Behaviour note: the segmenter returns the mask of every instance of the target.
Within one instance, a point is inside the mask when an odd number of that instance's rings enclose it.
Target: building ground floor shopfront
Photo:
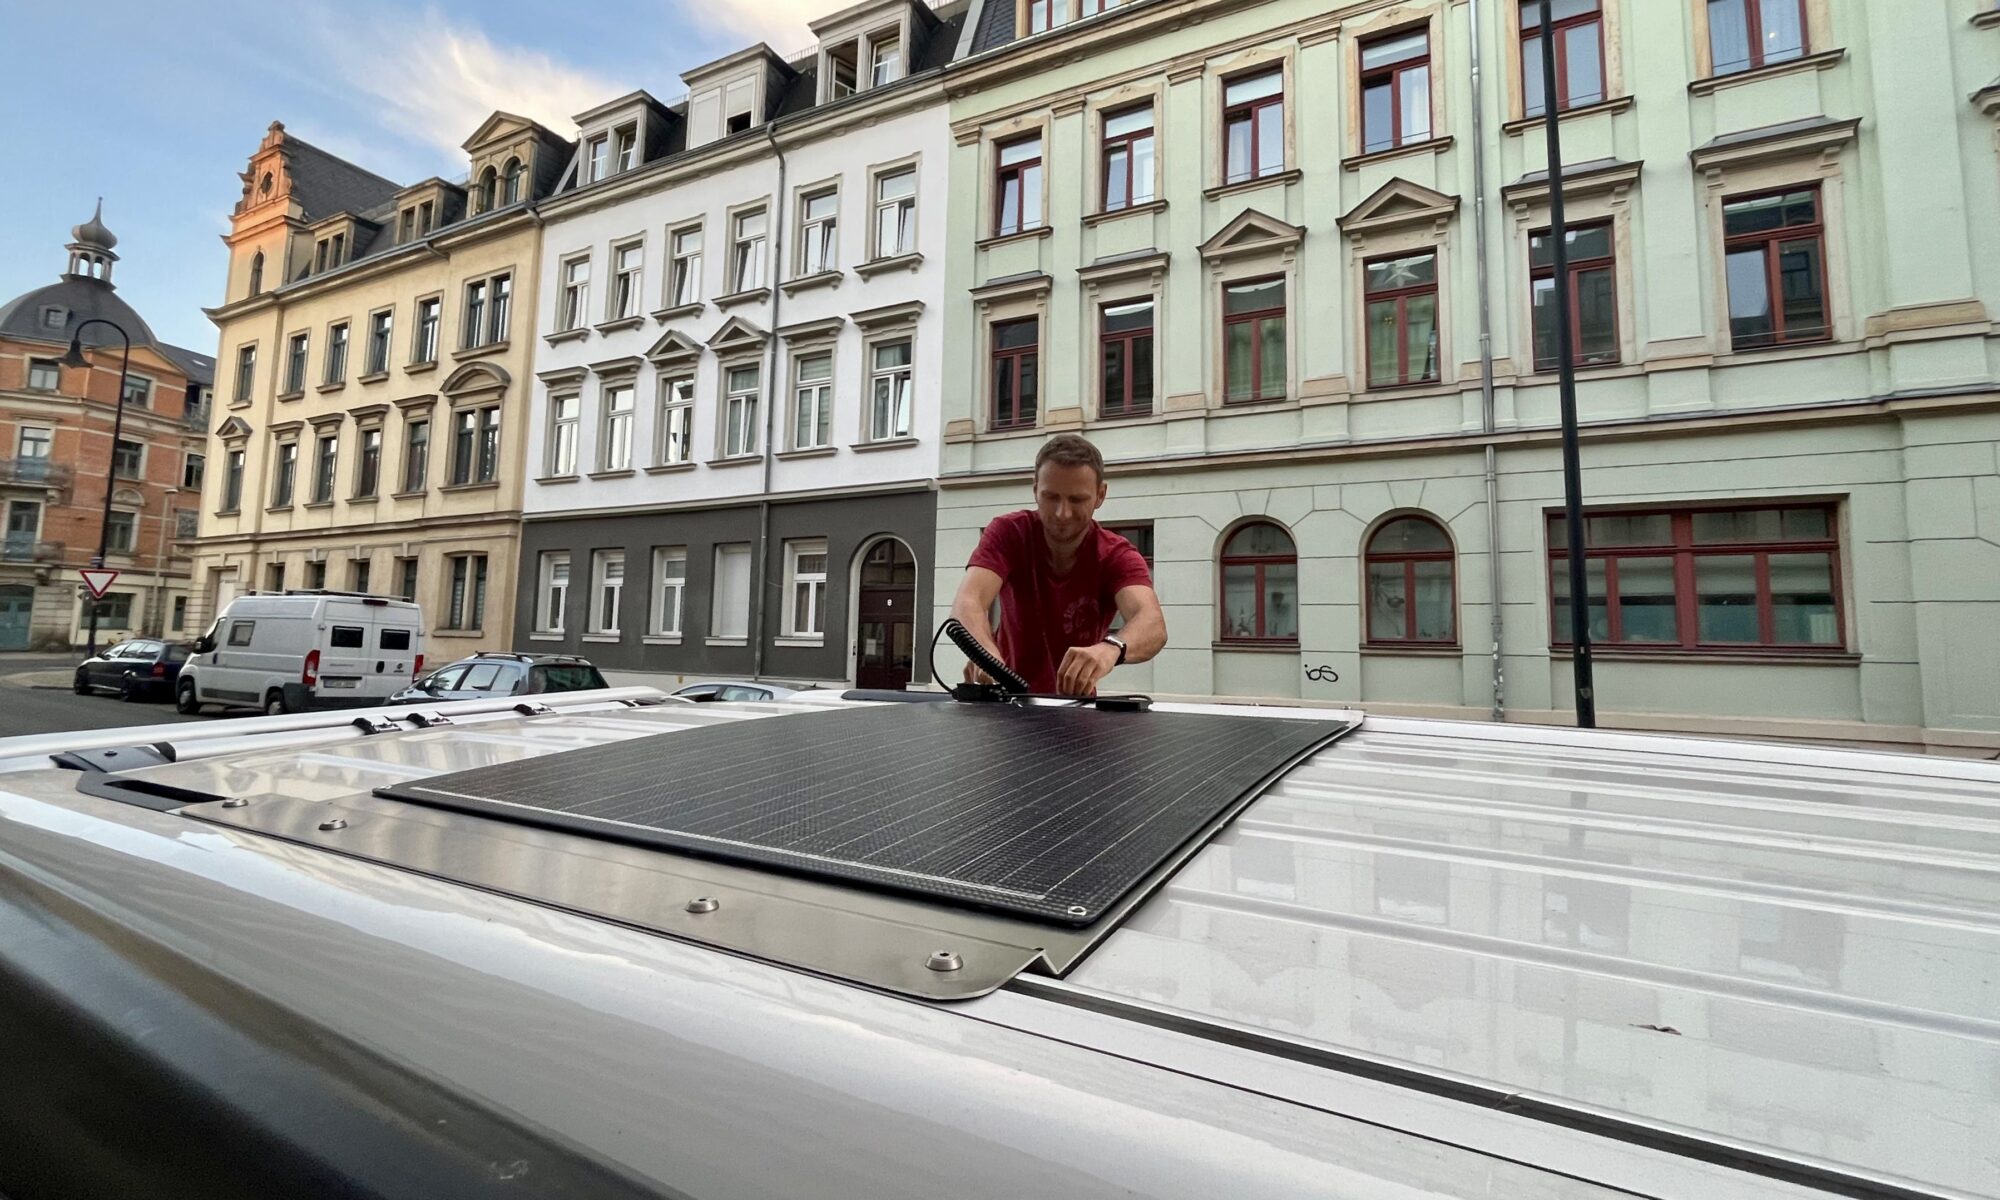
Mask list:
[[[1961,753],[2000,751],[2000,396],[1992,395],[1585,430],[1582,456],[1599,723],[1627,728],[1834,740]],[[1574,719],[1559,445],[1552,431],[1502,435],[1495,454],[1497,506],[1489,506],[1484,442],[1476,439],[1114,464],[1100,521],[1132,538],[1152,561],[1171,643],[1153,663],[1118,669],[1106,686],[1174,697],[1263,698],[1451,718],[1566,723]],[[943,617],[962,565],[991,516],[1026,506],[1026,474],[942,481],[932,616]]]
[[[760,501],[534,516],[523,523],[522,573],[515,593],[517,649],[574,653],[590,658],[612,681],[673,688],[701,679],[762,679],[779,683],[898,688],[927,679],[936,494],[927,482],[841,494],[772,498],[766,513]]]
[[[319,588],[371,593],[419,603],[425,616],[427,662],[440,663],[480,651],[513,649],[514,583],[519,571],[519,514],[510,513],[474,518],[442,518],[402,525],[356,526],[268,535],[256,538],[206,539],[194,549],[194,594],[188,628],[197,634],[238,594]]]

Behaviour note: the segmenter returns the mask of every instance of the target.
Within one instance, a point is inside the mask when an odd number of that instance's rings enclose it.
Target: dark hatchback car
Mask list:
[[[392,704],[426,700],[464,700],[601,689],[609,686],[594,665],[579,656],[492,652],[478,654],[447,664],[391,697]]]
[[[114,691],[126,702],[171,698],[180,673],[191,652],[187,644],[142,638],[133,639],[107,649],[78,665],[73,680],[73,691],[80,695],[102,690]]]

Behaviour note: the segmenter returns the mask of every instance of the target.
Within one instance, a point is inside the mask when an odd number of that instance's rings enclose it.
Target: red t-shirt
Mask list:
[[[986,527],[967,565],[989,569],[1002,578],[1001,617],[997,637],[1003,660],[1037,692],[1056,692],[1058,669],[1068,648],[1096,644],[1105,636],[1118,612],[1115,595],[1126,586],[1152,586],[1146,561],[1128,540],[1093,523],[1068,573],[1057,575],[1037,511],[1022,510],[993,519]]]

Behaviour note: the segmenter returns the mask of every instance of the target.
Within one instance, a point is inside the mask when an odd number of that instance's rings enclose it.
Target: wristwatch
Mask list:
[[[1127,643],[1121,638],[1114,634],[1107,634],[1100,641],[1116,646],[1118,650],[1118,657],[1115,665],[1121,665],[1126,661],[1128,650]]]

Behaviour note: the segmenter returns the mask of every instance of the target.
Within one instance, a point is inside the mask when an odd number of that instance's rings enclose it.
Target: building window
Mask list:
[[[1226,285],[1223,290],[1223,328],[1226,402],[1245,402],[1282,398],[1287,392],[1285,282],[1280,276]]]
[[[107,552],[119,554],[131,554],[135,543],[137,514],[131,512],[113,511],[107,517],[106,534]]]
[[[1392,519],[1371,536],[1364,552],[1367,594],[1367,640],[1374,644],[1452,644],[1456,642],[1454,565],[1451,541],[1442,527],[1427,517],[1411,516]]]
[[[799,275],[804,276],[835,270],[838,264],[837,235],[838,193],[830,190],[804,197],[801,210]]]
[[[175,509],[174,514],[174,532],[173,536],[176,541],[184,541],[191,540],[198,536],[199,528],[199,512],[191,509]]]
[[[1293,539],[1283,528],[1267,522],[1255,522],[1237,529],[1225,543],[1220,560],[1222,585],[1222,641],[1296,643],[1298,635],[1297,559]]]
[[[767,217],[763,209],[737,214],[734,220],[729,288],[731,292],[741,292],[759,287],[764,277],[764,259],[767,236]]]
[[[1620,358],[1616,307],[1615,258],[1612,226],[1608,222],[1568,229],[1565,240],[1568,272],[1573,364],[1579,366],[1615,364]],[[1555,309],[1555,286],[1553,252],[1546,229],[1530,235],[1530,255],[1535,366],[1538,371],[1556,370],[1559,356]]]
[[[902,57],[899,37],[894,33],[879,35],[871,40],[870,47],[872,86],[881,87],[893,82],[902,76]]]
[[[576,459],[580,418],[580,397],[573,395],[550,397],[550,427],[548,437],[548,455],[544,473],[555,478],[576,474]]]
[[[603,471],[623,471],[631,468],[632,428],[635,406],[635,388],[630,382],[606,386],[603,391],[603,404],[599,442],[598,470]]]
[[[725,135],[734,135],[749,130],[753,123],[753,109],[755,102],[755,81],[745,79],[737,81],[728,87],[725,97],[725,112],[724,119]]]
[[[45,471],[45,463],[52,453],[53,429],[47,427],[23,426],[19,430],[17,445],[19,458],[39,460],[38,465],[30,470]]]
[[[1429,140],[1431,133],[1429,38],[1426,30],[1393,34],[1360,44],[1363,152],[1373,152]]]
[[[414,208],[402,210],[400,217],[397,240],[399,244],[408,243],[414,239],[416,214]]]
[[[653,557],[653,577],[655,582],[650,627],[652,635],[677,637],[681,634],[686,576],[686,547],[663,547],[655,549]]]
[[[829,89],[828,100],[838,100],[856,93],[858,74],[854,43],[849,43],[828,50]]]
[[[1601,0],[1556,0],[1552,7],[1552,33],[1556,56],[1557,111],[1600,103],[1606,98]],[[1525,117],[1541,116],[1544,109],[1539,7],[1538,0],[1521,0],[1521,65]]]
[[[359,593],[369,593],[371,586],[372,564],[367,558],[350,559],[350,589]]]
[[[583,183],[595,182],[608,176],[610,164],[610,142],[607,135],[599,135],[588,140],[586,144],[586,173]]]
[[[1364,264],[1368,370],[1368,387],[1375,388],[1436,381],[1439,377],[1436,258],[1434,250]]]
[[[413,557],[397,559],[398,572],[397,596],[404,601],[414,603],[418,593],[419,565],[420,559]]]
[[[620,615],[625,562],[623,550],[601,550],[593,553],[592,602],[587,631],[594,634],[615,635],[620,632]]]
[[[827,543],[822,540],[786,542],[786,581],[784,627],[789,637],[823,637],[827,578]]]
[[[430,423],[428,419],[409,421],[406,428],[406,443],[404,461],[403,491],[407,493],[421,492],[427,488]]]
[[[435,227],[435,210],[433,201],[424,201],[418,205],[418,226],[417,231],[420,236],[428,234]]]
[[[305,577],[305,587],[310,590],[324,590],[326,586],[327,566],[324,561],[310,561],[306,564]]]
[[[562,330],[577,329],[588,321],[588,303],[590,264],[588,257],[580,257],[566,261],[563,265],[563,277],[560,320]]]
[[[1237,183],[1281,172],[1285,169],[1283,70],[1275,69],[1225,82],[1223,115],[1225,183]]]
[[[455,485],[492,482],[497,478],[499,423],[499,407],[495,406],[460,409],[454,413],[451,470],[451,482]]]
[[[185,630],[188,601],[187,596],[177,596],[173,598],[171,619],[169,627],[170,631],[177,632]]]
[[[255,343],[240,347],[235,380],[234,401],[238,403],[246,403],[250,401],[254,383],[257,349]],[[55,385],[52,380],[48,385],[49,390],[53,390]]]
[[[871,349],[868,441],[880,441],[911,437],[913,397],[912,343],[906,338],[874,345]]]
[[[1040,134],[1036,134],[1001,144],[997,151],[995,236],[1006,236],[1041,227],[1042,223],[1042,159]]]
[[[730,544],[715,546],[710,629],[710,636],[719,638],[747,639],[749,630],[751,552],[749,544]]]
[[[535,622],[536,632],[559,633],[565,631],[570,573],[570,555],[566,552],[545,552],[540,555],[540,563]]]
[[[1100,416],[1121,417],[1150,414],[1153,404],[1154,301],[1150,298],[1104,305],[1100,310]],[[1282,315],[1280,311],[1278,339],[1282,344]],[[1277,376],[1282,379],[1282,367]]]
[[[1035,424],[1037,416],[1039,324],[1037,317],[995,323],[991,330],[991,429],[1028,428]]]
[[[466,285],[464,321],[462,332],[462,347],[468,349],[503,342],[507,339],[511,293],[511,276],[499,275],[486,280],[471,281]]]
[[[121,402],[127,405],[143,408],[149,407],[153,385],[151,381],[145,378],[128,376],[121,393]]]
[[[483,618],[487,584],[488,564],[486,554],[461,554],[450,556],[450,590],[448,598],[446,629],[472,631],[483,630]]]
[[[1707,0],[1707,16],[1713,74],[1720,76],[1803,57],[1807,50],[1807,26],[1804,0]]]
[[[57,360],[45,359],[30,359],[28,388],[44,391],[57,391],[60,385],[60,368]],[[247,398],[247,386],[243,381],[243,372],[239,369],[238,386],[239,398]],[[254,348],[245,347],[251,354],[254,363]]]
[[[884,258],[910,253],[915,250],[914,231],[917,174],[914,169],[904,169],[878,176],[875,181],[875,216],[873,257]]]
[[[659,398],[660,410],[656,433],[656,462],[663,466],[684,463],[691,461],[694,392],[695,384],[691,377],[661,380]]]
[[[383,430],[379,427],[371,427],[358,431],[357,470],[354,493],[356,497],[372,497],[378,492],[383,441]]]
[[[260,295],[263,289],[263,278],[265,259],[263,252],[259,250],[253,258],[250,270],[248,291],[251,296]]]
[[[509,205],[519,202],[523,197],[523,185],[525,177],[525,167],[519,158],[510,158],[505,165],[502,178],[503,184],[502,203]]]
[[[726,386],[724,410],[725,426],[724,458],[752,455],[758,452],[757,431],[757,414],[760,384],[760,369],[756,366],[730,367],[726,373]]]
[[[489,311],[485,343],[490,345],[507,342],[510,331],[511,305],[511,275],[498,275],[491,280],[491,307]]]
[[[120,438],[115,442],[112,463],[114,477],[124,479],[143,479],[144,443]]]
[[[489,211],[495,207],[498,192],[497,183],[497,170],[489,165],[480,175],[476,190],[476,204],[475,211],[481,212]]]
[[[302,393],[305,385],[310,351],[309,332],[300,332],[291,336],[288,343],[284,391],[288,394]]]
[[[1038,34],[1066,24],[1068,16],[1067,9],[1068,0],[1026,0],[1028,34]]]
[[[703,229],[699,226],[675,231],[672,235],[672,258],[668,304],[675,307],[692,304],[702,300],[701,285]]]
[[[385,373],[389,365],[393,330],[393,309],[371,314],[369,321],[369,339],[367,353],[366,371],[371,375]]]
[[[205,479],[205,454],[190,452],[184,455],[183,469],[180,486],[182,490],[198,492],[202,489]]]
[[[316,440],[316,452],[312,499],[313,503],[327,503],[333,500],[337,469],[338,438],[336,433],[321,434]]]
[[[1788,191],[1728,200],[1723,209],[1730,328],[1733,346],[1738,350],[1823,340],[1831,336],[1826,300],[1821,199],[1817,186]]]
[[[273,507],[287,507],[293,503],[298,452],[298,443],[291,441],[278,443],[276,467],[274,474],[272,501]]]
[[[832,356],[826,352],[796,358],[795,363],[793,450],[829,446],[832,411]]]
[[[99,622],[104,628],[127,630],[133,628],[132,617],[134,593],[108,593],[96,606]]]
[[[612,261],[611,304],[608,319],[614,320],[638,315],[642,293],[643,245],[638,242],[614,248]]]
[[[330,325],[328,344],[325,360],[323,384],[334,385],[344,383],[346,370],[349,335],[349,327],[346,321]]]
[[[417,306],[417,319],[416,336],[412,350],[412,362],[417,364],[437,362],[438,353],[438,341],[441,316],[441,298],[434,297],[421,300]]]
[[[1824,505],[1585,514],[1585,559],[1592,640],[1606,645],[1680,650],[1777,649],[1836,651],[1845,645],[1835,509]],[[1548,517],[1553,645],[1569,645],[1569,582],[1566,523],[1560,513]]]
[[[1154,123],[1152,106],[1147,104],[1104,117],[1101,162],[1103,181],[1103,209],[1111,212],[1154,200]]]
[[[614,135],[614,172],[621,173],[629,171],[637,165],[637,147],[636,126],[629,125],[619,128]]]
[[[266,572],[266,590],[273,593],[281,593],[285,590],[286,580],[286,571],[285,564],[281,562],[274,562],[267,565]],[[236,622],[232,624],[231,645],[248,645],[251,641],[254,622]],[[236,638],[240,631],[242,638],[241,643]]]
[[[244,450],[238,449],[227,452],[224,493],[220,511],[232,513],[240,510],[246,466],[246,454]]]

